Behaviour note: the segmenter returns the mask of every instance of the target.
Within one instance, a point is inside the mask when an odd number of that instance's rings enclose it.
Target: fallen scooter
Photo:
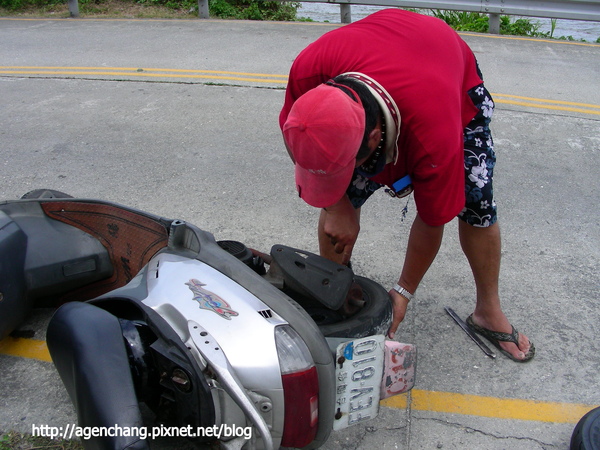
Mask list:
[[[105,430],[83,440],[85,448],[147,448],[152,438],[170,427],[197,444],[218,441],[223,448],[316,448],[324,443],[332,432],[376,417],[380,399],[408,391],[414,386],[416,347],[383,339],[391,320],[391,307],[386,290],[373,281],[356,275],[350,269],[301,250],[277,244],[266,254],[234,241],[216,241],[211,234],[181,220],[171,220],[108,202],[75,198],[52,190],[35,190],[20,200],[0,202],[0,337],[6,336],[36,305],[59,305],[47,329],[47,343],[54,363],[77,412],[79,428]]]

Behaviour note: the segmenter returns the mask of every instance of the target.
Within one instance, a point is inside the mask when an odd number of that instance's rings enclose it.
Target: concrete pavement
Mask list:
[[[262,250],[278,242],[316,252],[315,228],[318,212],[301,202],[294,193],[293,168],[282,145],[277,119],[288,69],[296,54],[318,36],[340,25],[199,20],[0,20],[0,199],[11,199],[39,186],[56,189],[81,197],[102,198],[190,222],[214,233],[217,239],[235,239]],[[521,366],[501,357],[488,360],[443,311],[448,305],[464,318],[472,311],[474,294],[470,272],[460,250],[454,222],[448,226],[441,251],[422,284],[396,337],[419,346],[417,384],[412,395],[384,404],[377,421],[333,434],[324,448],[443,449],[567,449],[576,416],[600,402],[600,348],[598,343],[600,250],[599,171],[595,162],[600,150],[600,45],[462,34],[476,54],[497,105],[493,126],[498,162],[495,176],[503,236],[502,298],[508,317],[534,341],[538,354],[532,362]],[[0,430],[31,431],[32,424],[63,426],[77,420],[52,364],[39,359],[13,355],[0,345]],[[389,287],[397,280],[415,207],[409,200],[407,217],[402,221],[401,212],[406,203],[378,193],[363,208],[362,232],[353,257],[355,271]],[[39,309],[23,327],[41,341],[51,311]]]

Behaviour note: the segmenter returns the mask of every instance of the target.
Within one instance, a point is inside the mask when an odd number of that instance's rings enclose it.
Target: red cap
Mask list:
[[[358,95],[351,90],[357,100],[356,102],[340,89],[330,85],[322,84],[301,96],[293,105],[283,127],[284,138],[295,161],[295,173],[297,189],[300,197],[307,203],[316,207],[328,207],[340,200],[348,188],[356,163],[356,158],[365,130],[365,113]]]

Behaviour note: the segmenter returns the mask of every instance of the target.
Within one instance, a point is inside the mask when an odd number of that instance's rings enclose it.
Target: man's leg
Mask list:
[[[512,327],[501,308],[498,283],[500,269],[501,249],[501,241],[493,190],[493,174],[496,161],[491,132],[489,127],[494,108],[493,98],[482,84],[471,89],[468,93],[475,106],[480,110],[464,131],[464,154],[466,206],[459,216],[459,233],[462,248],[471,266],[476,286],[476,306],[472,317],[475,324],[495,332],[512,333]],[[501,347],[517,359],[524,359],[530,348],[529,338],[519,332],[518,346],[510,342],[500,343]]]
[[[501,309],[498,286],[501,254],[501,244],[500,231],[498,222],[488,227],[474,227],[459,219],[459,232],[461,245],[471,267],[475,281],[477,298],[473,319],[476,324],[493,331],[508,333],[512,332],[512,326]],[[518,348],[514,343],[503,343],[500,345],[517,359],[523,359],[530,348],[529,338],[520,332]]]

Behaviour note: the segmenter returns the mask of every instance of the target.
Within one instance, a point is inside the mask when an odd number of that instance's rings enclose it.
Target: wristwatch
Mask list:
[[[409,291],[402,287],[398,284],[397,284],[393,287],[393,291],[394,290],[404,297],[410,302],[414,298],[414,294],[410,293]]]

